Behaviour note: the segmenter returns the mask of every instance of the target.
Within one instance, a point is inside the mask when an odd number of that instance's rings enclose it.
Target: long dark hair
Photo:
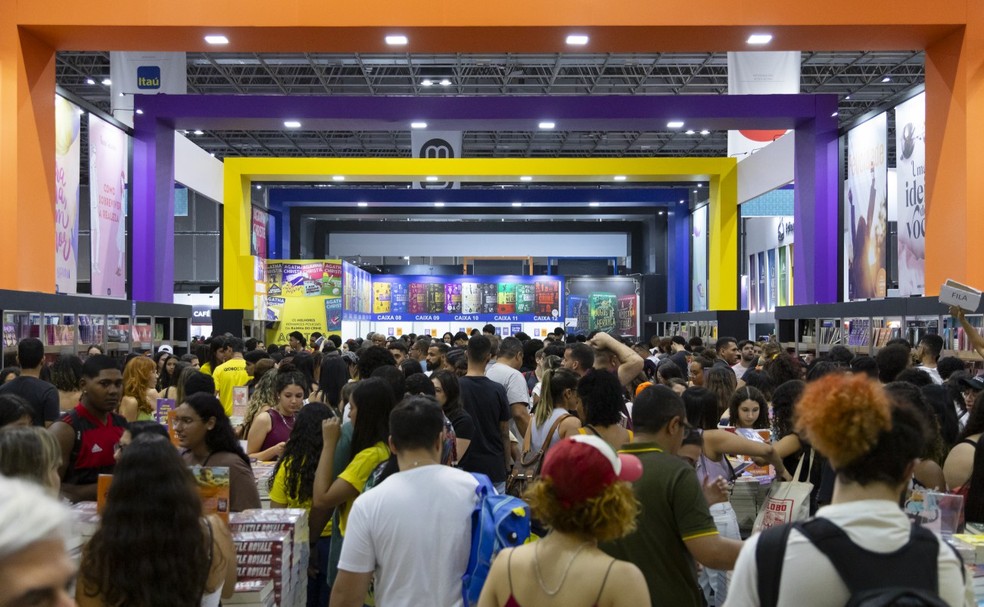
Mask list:
[[[325,403],[311,402],[297,412],[294,425],[284,449],[283,455],[279,459],[269,481],[269,487],[273,489],[274,479],[282,465],[285,469],[285,483],[287,495],[291,498],[300,502],[311,501],[313,494],[313,485],[318,462],[318,458],[313,456],[321,451],[323,444],[322,421],[334,417],[334,412]]]
[[[729,421],[732,426],[738,427],[739,417],[739,409],[742,403],[747,400],[751,400],[759,405],[759,412],[758,416],[754,422],[752,428],[757,429],[764,429],[769,428],[769,424],[768,405],[764,396],[761,391],[756,388],[750,386],[746,386],[736,391],[732,397],[729,407]]]
[[[80,572],[87,596],[98,597],[107,605],[131,605],[143,607],[193,607],[199,604],[209,572],[209,549],[202,524],[202,507],[194,477],[168,440],[157,435],[141,434],[127,447],[116,466],[101,524],[85,549]]]
[[[794,422],[794,407],[807,385],[802,380],[789,380],[776,388],[773,394],[772,407],[773,417],[772,424],[773,438],[777,440],[795,433]]]
[[[206,393],[197,393],[187,398],[184,402],[194,409],[203,422],[207,422],[211,418],[215,418],[215,426],[205,434],[205,443],[211,453],[222,452],[229,452],[239,456],[249,466],[249,459],[236,436],[234,431],[221,403],[214,395]]]
[[[975,451],[972,472],[966,497],[965,512],[965,519],[970,522],[984,522],[984,449],[979,444]],[[964,431],[960,434],[958,442],[966,439],[970,436],[984,433],[984,391],[976,398]]]
[[[706,388],[695,386],[686,389],[682,396],[687,414],[688,422],[697,428],[708,430],[717,428],[719,419],[717,396]]]
[[[446,403],[444,407],[445,415],[449,418],[457,415],[463,408],[460,399],[460,389],[457,376],[455,373],[445,370],[435,372],[431,375],[431,379],[436,379],[441,385],[446,397]]]
[[[351,447],[351,456],[352,460],[361,451],[371,447],[379,442],[386,442],[389,434],[388,427],[388,421],[389,415],[396,403],[392,388],[388,382],[377,377],[360,380],[353,391],[351,398],[357,409],[353,432]]]
[[[322,360],[319,378],[319,388],[323,399],[329,405],[337,410],[340,408],[340,396],[341,388],[350,380],[350,373],[348,369],[348,363],[339,356],[327,356]]]

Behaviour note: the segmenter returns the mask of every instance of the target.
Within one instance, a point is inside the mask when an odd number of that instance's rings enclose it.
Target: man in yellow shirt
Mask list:
[[[248,384],[250,377],[246,369],[247,363],[243,356],[244,344],[242,339],[235,337],[228,337],[225,346],[232,349],[232,358],[221,364],[213,371],[212,375],[215,381],[217,395],[227,415],[231,417],[233,413],[233,392],[235,387],[244,386]]]

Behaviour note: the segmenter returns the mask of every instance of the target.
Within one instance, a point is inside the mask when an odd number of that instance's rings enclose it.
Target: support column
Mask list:
[[[708,264],[708,310],[738,310],[738,254],[737,161],[729,169],[711,177],[709,188],[709,220],[708,235],[709,241]]]
[[[250,195],[251,181],[249,176],[241,173],[235,159],[226,158],[224,164],[223,247],[221,294],[222,309],[253,310],[255,285],[253,278],[255,259],[250,253],[251,214]]]
[[[0,243],[0,289],[55,293],[55,211],[54,207],[55,155],[54,110],[55,82],[55,50],[27,32],[20,30],[11,18],[16,9],[8,6],[4,10],[10,18],[0,16],[0,193],[0,217],[4,228]]]
[[[816,98],[817,107],[815,119],[797,128],[795,133],[794,198],[794,250],[793,269],[794,301],[796,305],[823,303],[838,302],[838,277],[841,271],[839,251],[842,227],[839,218],[840,183],[838,165],[837,120],[833,115],[838,109],[834,98]]]
[[[926,51],[926,248],[925,281],[927,295],[938,295],[941,283],[949,278],[979,288],[984,288],[984,266],[981,262],[982,230],[984,223],[984,176],[980,173],[984,163],[984,151],[979,142],[984,129],[984,23],[976,19],[963,29],[929,46]],[[967,9],[978,15],[984,14],[984,0],[970,0]]]
[[[691,256],[692,236],[691,217],[688,209],[683,205],[678,205],[676,210],[668,210],[667,251],[667,312],[684,312],[690,310],[691,276]]]
[[[131,254],[132,274],[131,295],[134,300],[168,303],[173,302],[174,280],[174,132],[170,125],[165,124],[155,118],[145,118],[154,121],[151,126],[141,125],[135,132],[133,163],[132,248]],[[138,115],[136,123],[142,122],[142,117]]]

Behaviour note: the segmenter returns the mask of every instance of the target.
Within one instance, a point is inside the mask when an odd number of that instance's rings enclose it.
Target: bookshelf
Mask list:
[[[702,338],[705,344],[709,346],[722,336],[732,336],[739,340],[747,338],[749,331],[749,311],[702,311],[694,312],[657,314],[646,316],[646,326],[648,333],[663,336],[681,335],[687,339],[698,337]]]

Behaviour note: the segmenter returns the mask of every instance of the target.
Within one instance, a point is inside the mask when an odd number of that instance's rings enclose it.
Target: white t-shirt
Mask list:
[[[924,372],[927,373],[936,385],[942,385],[943,381],[939,373],[938,369],[934,367],[932,368],[920,365],[915,368]]]
[[[510,406],[517,403],[526,403],[528,412],[530,403],[529,391],[526,380],[520,372],[505,364],[497,362],[486,368],[486,377],[504,387],[506,392],[507,400]],[[523,436],[516,425],[515,419],[510,419],[510,431],[519,436]]]
[[[778,604],[802,607],[823,607],[846,604],[849,598],[848,590],[833,565],[806,537],[794,530],[789,535],[780,582]],[[826,518],[842,529],[855,544],[874,552],[887,553],[896,551],[907,543],[910,537],[911,524],[897,504],[887,500],[864,500],[822,507],[817,513],[817,517]],[[760,603],[757,586],[757,569],[755,553],[759,536],[755,535],[744,543],[735,567],[725,607],[757,607]],[[960,562],[950,547],[940,540],[938,564],[938,587],[941,598],[952,607],[975,605],[970,576],[964,581]]]
[[[442,465],[428,465],[397,473],[356,499],[349,514],[339,565],[340,570],[358,573],[375,572],[375,598],[377,607],[417,607],[424,604],[440,607],[459,607],[463,604],[461,578],[467,566],[470,550],[470,520],[476,501],[477,480],[469,473]]]
[[[753,367],[746,367],[742,365],[741,361],[740,361],[731,367],[735,373],[736,379],[742,379],[743,375]]]

